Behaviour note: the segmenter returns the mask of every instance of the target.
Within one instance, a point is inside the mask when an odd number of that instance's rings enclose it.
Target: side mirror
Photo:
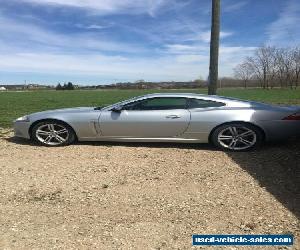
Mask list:
[[[112,108],[111,111],[119,113],[122,111],[123,107],[121,106],[116,106]]]

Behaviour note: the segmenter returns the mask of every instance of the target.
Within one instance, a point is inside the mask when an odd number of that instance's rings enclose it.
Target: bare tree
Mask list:
[[[276,75],[275,64],[275,47],[260,47],[262,48],[258,48],[254,53],[254,56],[248,57],[246,59],[244,63],[247,64],[247,68],[251,71],[251,73],[255,79],[257,79],[260,83],[262,88],[266,88],[273,87],[272,81],[273,82],[274,80]]]
[[[300,47],[290,48],[262,47],[255,51],[253,56],[246,58],[241,64],[237,65],[234,69],[235,77],[245,81],[249,80],[251,74],[251,80],[258,80],[262,88],[271,88],[275,86],[295,88],[299,87],[300,77]]]
[[[242,80],[244,84],[244,88],[247,88],[247,84],[248,82],[252,77],[254,72],[252,67],[249,63],[249,62],[246,61],[238,65],[234,68],[234,74],[236,78]]]
[[[218,70],[219,48],[220,26],[220,0],[212,0],[212,20],[211,33],[210,54],[209,78],[208,94],[211,95],[215,95],[217,90],[218,78]]]
[[[276,59],[277,57],[276,65],[275,67],[280,69],[279,73],[278,71],[277,74],[277,78],[278,78],[284,81],[286,87],[290,86],[291,88],[293,87],[294,75],[294,69],[295,65],[293,57],[293,50],[289,48],[279,48],[278,50],[277,48]]]
[[[300,47],[297,47],[293,50],[292,55],[293,66],[294,76],[295,87],[296,89],[299,85],[300,77]]]
[[[286,49],[280,48],[276,50],[275,55],[276,64],[275,68],[277,76],[277,81],[279,81],[280,87],[283,88],[284,86],[286,74],[285,75],[286,69],[285,64],[286,56],[285,58],[286,53]]]
[[[275,47],[264,47],[266,46],[259,48],[255,51],[255,60],[260,73],[258,76],[262,78],[263,88],[269,88],[272,81],[275,75],[275,71],[274,67],[275,63],[275,56],[274,58]]]
[[[248,65],[249,69],[252,73],[252,78],[258,81],[259,82],[261,87],[263,88],[264,85],[263,80],[263,74],[261,69],[259,63],[257,63],[257,59],[253,56],[251,57],[247,57],[244,62],[245,63]]]

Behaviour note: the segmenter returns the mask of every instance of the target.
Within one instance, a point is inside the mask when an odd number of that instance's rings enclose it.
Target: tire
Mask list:
[[[260,145],[264,138],[263,133],[260,129],[253,125],[245,123],[228,123],[230,124],[225,124],[218,127],[213,131],[211,138],[212,143],[217,147],[223,150],[232,151],[248,151],[254,149]]]
[[[44,120],[46,121],[37,122],[39,123],[35,124],[32,130],[31,136],[33,140],[34,141],[40,145],[52,147],[65,146],[71,144],[76,140],[76,136],[74,130],[68,125],[66,123],[54,120]]]

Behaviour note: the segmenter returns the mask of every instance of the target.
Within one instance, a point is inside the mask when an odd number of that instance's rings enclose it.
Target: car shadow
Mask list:
[[[284,206],[298,218],[300,218],[300,140],[295,139],[284,142],[265,144],[256,150],[248,152],[226,152],[229,157],[256,180],[262,188],[263,188],[271,194]],[[77,145],[106,146],[109,147],[117,146],[132,147],[170,148],[207,150],[212,151],[220,151],[209,144],[196,144],[141,142],[77,142]],[[4,139],[12,143],[31,146],[37,146],[32,142],[25,139],[14,137],[9,137]]]
[[[300,141],[295,139],[284,142],[268,144],[263,146],[259,149],[254,151],[237,153],[231,152],[226,152],[238,165],[249,173],[259,184],[263,188],[271,194],[284,206],[298,218],[300,218]]]
[[[136,147],[159,148],[169,148],[188,149],[208,150],[210,151],[220,151],[211,145],[203,143],[204,144],[192,143],[179,143],[159,142],[106,142],[102,141],[104,142],[77,142],[78,145],[83,145],[102,146],[111,147],[116,146],[131,147],[135,148]]]
[[[112,146],[134,147],[138,147],[159,148],[169,148],[190,149],[197,149],[204,150],[217,151],[221,151],[209,144],[185,143],[179,143],[157,142],[118,142],[96,141],[85,141],[83,142],[76,142],[75,145],[82,145],[99,146],[114,147]],[[7,137],[5,138],[1,138],[11,143],[22,145],[34,146],[38,145],[30,140],[18,137]]]
[[[10,137],[3,137],[0,139],[5,140],[11,143],[22,145],[32,146],[36,146],[36,144],[30,140],[19,137],[12,136]]]

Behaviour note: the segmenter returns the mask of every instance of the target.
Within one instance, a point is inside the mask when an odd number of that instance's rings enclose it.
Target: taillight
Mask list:
[[[288,116],[282,119],[285,120],[300,120],[300,113],[299,112]]]

